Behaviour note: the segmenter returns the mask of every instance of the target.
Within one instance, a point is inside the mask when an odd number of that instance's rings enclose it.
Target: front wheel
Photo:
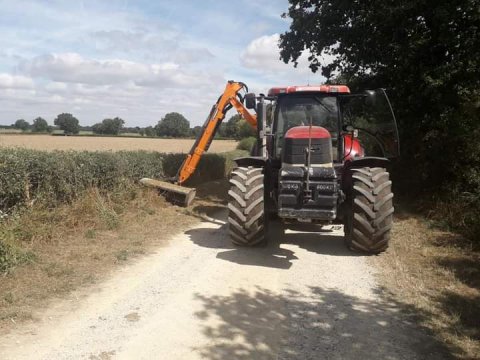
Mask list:
[[[346,244],[350,249],[371,254],[377,254],[384,251],[388,248],[390,238],[390,234],[393,224],[393,215],[394,211],[393,202],[393,194],[390,187],[392,183],[389,179],[389,173],[383,168],[375,168],[363,167],[365,168],[351,169],[351,188],[349,191],[347,211],[345,219],[345,240]]]
[[[230,189],[228,193],[228,206],[229,212],[228,216],[229,232],[232,241],[235,245],[244,246],[252,246],[257,245],[266,241],[266,236],[267,228],[265,212],[264,191],[264,177],[262,168],[244,167],[237,167],[232,171],[230,181]]]

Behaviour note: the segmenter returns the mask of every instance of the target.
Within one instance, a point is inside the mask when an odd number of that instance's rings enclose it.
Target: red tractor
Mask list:
[[[183,196],[184,204],[188,205],[194,197],[194,190],[180,186],[192,175],[203,153],[207,151],[215,133],[228,110],[233,107],[257,130],[257,142],[249,157],[235,159],[237,166],[231,173],[228,207],[229,211],[228,220],[230,237],[235,245],[252,246],[267,241],[272,218],[276,217],[285,223],[344,224],[346,244],[350,249],[372,254],[380,253],[388,247],[394,212],[393,203],[392,183],[387,169],[390,159],[399,156],[398,134],[395,117],[388,98],[383,89],[365,91],[360,94],[350,94],[349,87],[342,85],[298,86],[277,87],[270,89],[266,96],[249,93],[246,85],[240,82],[229,81],[224,92],[212,109],[200,134],[174,180],[175,185],[162,183],[158,186],[170,193]],[[251,113],[246,109],[253,109],[256,114]],[[243,97],[242,90],[247,92]]]
[[[345,243],[350,249],[373,254],[380,253],[388,247],[393,218],[392,185],[387,167],[390,159],[399,155],[398,134],[394,115],[387,96],[383,89],[351,95],[348,86],[294,86],[271,88],[267,95],[245,94],[246,107],[257,112],[258,141],[250,157],[236,159],[237,167],[231,173],[228,208],[229,214],[230,236],[236,245],[251,246],[267,240],[269,232],[270,219],[277,217],[287,223],[295,222],[323,224],[344,223]]]

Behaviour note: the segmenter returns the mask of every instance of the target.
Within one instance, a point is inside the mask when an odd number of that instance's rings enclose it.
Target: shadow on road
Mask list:
[[[313,286],[308,294],[289,291],[280,295],[263,288],[257,288],[253,293],[242,290],[237,291],[230,295],[207,297],[200,294],[195,295],[204,308],[195,315],[201,320],[202,332],[212,340],[208,346],[194,349],[207,359],[384,359],[448,359],[452,358],[442,344],[432,339],[421,329],[407,320],[407,316],[399,311],[401,305],[392,301],[369,301],[346,295],[338,291]]]
[[[270,267],[282,269],[287,269],[291,267],[292,263],[291,261],[297,259],[293,251],[280,247],[281,243],[277,240],[273,239],[265,246],[259,246],[251,248],[234,246],[231,242],[228,236],[228,225],[224,224],[219,228],[197,228],[186,231],[192,242],[199,246],[209,248],[222,249],[226,250],[217,253],[216,257],[223,260],[229,261],[243,265],[249,265]]]
[[[233,246],[228,235],[228,226],[225,222],[225,214],[217,212],[212,215],[210,220],[205,218],[202,220],[217,224],[224,224],[219,228],[202,227],[189,230],[185,232],[196,245],[209,248],[224,249],[226,250],[218,253],[216,258],[244,265],[251,265],[287,269],[292,266],[292,261],[298,259],[294,251],[281,245],[289,244],[297,246],[311,252],[333,256],[359,256],[346,248],[343,242],[343,236],[337,232],[329,230],[324,230],[319,226],[306,224],[286,227],[279,221],[272,221],[269,240],[267,245],[250,248]]]

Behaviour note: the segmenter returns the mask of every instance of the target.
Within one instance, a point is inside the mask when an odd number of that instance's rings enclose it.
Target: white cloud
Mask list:
[[[119,59],[111,59],[101,60],[87,59],[76,53],[65,53],[61,54],[52,54],[39,56],[22,62],[18,69],[31,76],[51,80],[58,83],[73,83],[95,85],[109,85],[131,83],[141,86],[148,86],[175,87],[200,85],[219,77],[205,71],[201,72],[190,70],[174,62],[169,62],[149,64]]]
[[[308,67],[308,61],[309,51],[305,51],[299,59],[297,68],[293,68],[293,64],[285,64],[280,58],[280,50],[278,46],[280,37],[279,34],[272,34],[259,37],[250,42],[244,51],[242,52],[240,57],[242,65],[248,68],[257,70],[264,73],[269,73],[281,71],[293,71],[304,74],[307,73],[311,73],[311,71]]]
[[[28,77],[8,74],[9,73],[0,73],[0,88],[9,89],[32,89],[34,84],[32,79]]]
[[[322,84],[327,80],[322,76],[320,71],[313,73],[309,67],[310,63],[308,59],[311,53],[308,49],[304,50],[299,58],[297,67],[292,63],[285,64],[280,58],[280,50],[279,45],[280,35],[278,33],[270,35],[266,35],[253,39],[240,54],[240,64],[250,72],[243,72],[249,77],[248,82],[253,92],[264,92],[272,86],[287,85]],[[321,56],[323,63],[327,64],[333,61],[333,56],[325,54]]]
[[[62,82],[50,82],[45,85],[45,90],[49,92],[59,92],[63,91],[67,89],[67,84]]]
[[[181,49],[178,49],[172,54],[174,61],[184,64],[189,64],[202,61],[207,61],[213,59],[215,56],[211,53],[209,49],[202,47],[197,48],[193,47],[186,47]]]
[[[75,53],[65,53],[63,54],[52,54],[39,56],[24,62],[20,65],[20,69],[31,76],[44,78],[59,82],[67,82],[91,84],[98,84],[96,85],[119,83],[135,78],[147,75],[149,71],[146,66],[132,62],[123,60],[106,60],[100,61],[96,60],[86,59]]]
[[[180,64],[188,64],[211,60],[214,56],[208,48],[199,46],[195,44],[184,44],[185,41],[179,33],[169,28],[163,27],[160,32],[153,32],[147,29],[139,29],[135,31],[113,30],[106,31],[104,30],[91,33],[87,41],[94,44],[96,51],[110,56],[113,54],[138,58],[151,61],[173,61]]]
[[[161,34],[153,34],[138,30],[136,31],[110,30],[104,30],[91,33],[91,37],[97,48],[109,51],[117,51],[129,52],[146,49],[157,49],[161,47],[175,47],[177,35],[171,32],[164,32]]]

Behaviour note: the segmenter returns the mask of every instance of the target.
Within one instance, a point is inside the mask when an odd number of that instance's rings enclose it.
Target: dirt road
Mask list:
[[[335,228],[318,233],[287,230],[265,248],[243,249],[231,247],[221,216],[214,222],[206,221],[172,239],[169,246],[119,271],[111,279],[95,288],[77,292],[42,314],[40,323],[23,326],[0,340],[0,359],[388,359],[439,359],[448,358],[441,346],[429,337],[414,324],[414,318],[400,311],[400,305],[387,298],[376,285],[371,268],[364,257],[356,256],[345,249],[341,238],[342,230]]]

